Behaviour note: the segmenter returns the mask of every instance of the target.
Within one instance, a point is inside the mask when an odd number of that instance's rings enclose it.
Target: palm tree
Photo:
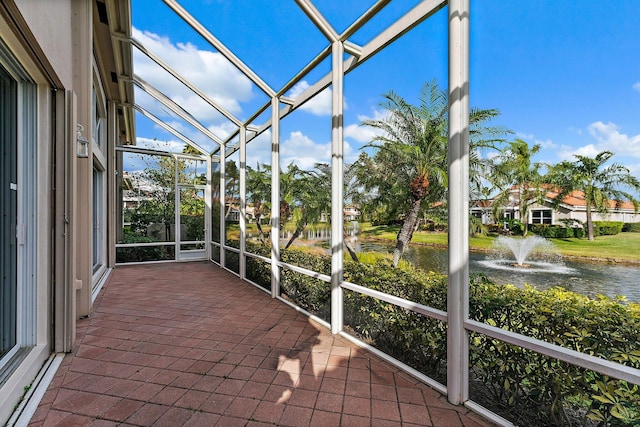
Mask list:
[[[225,218],[228,218],[233,208],[234,204],[239,205],[239,201],[240,197],[239,192],[239,186],[240,172],[237,164],[235,160],[227,160],[225,167],[225,201],[227,204]]]
[[[528,215],[529,205],[534,201],[540,201],[544,194],[540,170],[542,163],[532,161],[533,157],[540,151],[541,147],[538,143],[531,148],[527,142],[520,139],[513,140],[507,146],[494,161],[492,172],[492,182],[498,186],[502,191],[494,204],[495,208],[505,206],[512,187],[517,187],[518,195],[518,203],[520,214],[520,219],[524,226],[523,235],[528,235]]]
[[[286,250],[302,233],[308,224],[318,222],[322,214],[327,212],[330,207],[330,192],[325,191],[325,183],[319,174],[301,169],[293,163],[289,163],[286,171],[280,173],[280,187],[281,197],[280,206],[281,230],[291,217],[295,225],[295,229],[290,239],[285,246]]]
[[[554,202],[556,205],[561,203],[565,196],[576,190],[584,192],[586,208],[587,232],[588,240],[593,241],[594,237],[592,214],[594,209],[599,212],[607,213],[611,200],[619,203],[623,200],[629,200],[634,206],[637,213],[640,203],[635,199],[633,195],[620,189],[626,187],[640,192],[640,181],[629,173],[629,169],[619,164],[615,163],[605,167],[606,163],[614,156],[614,152],[604,151],[599,153],[593,158],[575,154],[576,162],[563,161],[551,167],[547,177],[549,182],[559,188],[559,193]]]
[[[439,89],[436,81],[425,83],[421,93],[419,106],[414,106],[392,91],[385,94],[382,104],[387,114],[383,119],[363,121],[363,125],[374,127],[383,132],[365,146],[377,150],[371,160],[361,158],[360,163],[368,169],[359,172],[359,177],[367,177],[362,182],[366,189],[375,193],[374,201],[378,201],[392,210],[404,214],[403,224],[398,234],[393,256],[393,263],[395,267],[407,248],[417,227],[420,210],[423,203],[445,202],[447,189],[448,105],[446,93]],[[471,161],[479,160],[476,150],[484,146],[491,146],[499,140],[495,138],[498,134],[505,133],[505,129],[485,127],[484,123],[500,114],[495,110],[481,110],[473,109],[470,115],[470,127]],[[481,169],[472,165],[471,170],[476,171]]]
[[[264,244],[266,244],[261,222],[263,217],[267,216],[270,209],[271,187],[271,166],[267,164],[260,165],[258,162],[255,169],[248,166],[246,170],[247,201],[252,205],[255,220],[259,235],[259,240]]]
[[[327,196],[322,196],[320,200],[330,200],[332,192],[332,174],[331,165],[327,163],[315,163],[315,169],[311,172],[316,179],[317,189]],[[353,201],[353,197],[357,192],[357,182],[355,179],[355,168],[349,164],[344,165],[343,183],[344,181],[343,198],[347,201]],[[354,249],[347,240],[343,238],[343,246],[346,248],[349,255],[354,262],[360,262]],[[327,209],[327,218],[332,219],[328,211],[332,205],[328,204],[325,208]],[[344,213],[342,220],[343,236],[346,235],[344,223]]]

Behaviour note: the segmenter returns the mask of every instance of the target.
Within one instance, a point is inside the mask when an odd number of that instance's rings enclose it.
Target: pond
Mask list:
[[[496,283],[501,284],[512,284],[518,286],[531,285],[541,290],[556,286],[560,286],[568,290],[595,298],[599,294],[613,297],[619,295],[625,295],[628,301],[640,303],[640,266],[635,266],[564,260],[558,264],[533,268],[506,268],[497,266],[493,262],[494,256],[481,253],[470,253],[470,273],[484,273]],[[447,273],[447,250],[426,246],[421,246],[413,244],[407,252],[405,258],[421,269],[443,273]],[[356,249],[364,251],[392,252],[393,245],[383,245],[379,243],[359,243]]]

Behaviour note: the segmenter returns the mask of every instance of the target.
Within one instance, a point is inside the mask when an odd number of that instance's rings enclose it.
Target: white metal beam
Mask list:
[[[134,75],[133,82],[141,89],[176,114],[186,121],[218,145],[222,145],[223,143],[222,139],[215,135],[187,111],[181,106],[138,76]]]
[[[347,74],[373,56],[389,44],[446,6],[447,0],[424,0],[362,48],[352,43],[353,50],[352,55],[359,54],[344,61],[344,74]],[[293,105],[286,105],[280,112],[279,117],[282,119],[308,101],[331,84],[333,76],[329,73],[297,97]],[[321,62],[328,55],[329,49],[319,54],[313,61],[285,85],[275,96],[282,95],[305,76],[307,72]],[[341,39],[350,35],[363,25],[386,4],[386,0],[380,1],[369,10],[348,29],[341,35]],[[261,128],[260,132],[248,139],[249,141],[268,129],[271,125],[271,121],[267,121]],[[265,104],[260,111],[252,116],[251,121],[269,107]]]
[[[207,151],[196,143],[172,127],[167,124],[162,120],[157,117],[142,107],[136,104],[134,107],[135,109],[146,117],[153,121],[168,132],[172,134],[201,153],[205,155],[210,155]]]
[[[332,26],[326,19],[315,7],[309,0],[295,0],[298,5],[307,16],[329,41],[331,44],[339,40],[339,35]]]
[[[271,101],[272,114],[271,155],[271,234],[271,294],[272,298],[278,298],[280,291],[280,266],[279,268],[280,256],[279,238],[280,230],[280,155],[279,151],[280,143],[280,123],[278,115],[279,101],[275,96]]]
[[[212,34],[195,18],[191,15],[181,6],[174,0],[163,0],[171,9],[208,42],[237,68],[248,78],[262,90],[267,96],[272,97],[275,95],[275,91],[266,83],[249,67],[245,64],[230,50]]]
[[[465,322],[468,318],[469,308],[469,184],[469,0],[450,0],[449,5],[449,146],[448,157],[449,195],[448,218],[448,282],[447,305],[448,322],[447,335],[447,380],[448,400],[458,406],[468,400],[469,342]]]
[[[220,228],[220,246],[219,248],[220,252],[219,256],[220,260],[220,267],[226,268],[225,246],[226,244],[226,220],[225,216],[226,206],[226,145],[220,145],[219,182],[220,193],[219,202],[220,216],[218,225]]]
[[[362,48],[362,54],[358,57],[351,57],[344,61],[344,73],[345,75],[372,57],[388,45],[419,24],[440,10],[447,4],[447,0],[424,0],[393,24],[364,46]],[[328,73],[296,98],[294,106],[287,105],[280,111],[280,118],[283,118],[301,106],[330,85],[332,82],[332,74]]]
[[[239,163],[240,161],[239,175],[240,214],[239,223],[240,228],[239,255],[239,275],[243,281],[246,277],[246,259],[245,255],[246,249],[246,217],[247,213],[246,192],[246,130],[244,126],[241,126],[239,132]]]
[[[471,320],[467,320],[465,323],[466,328],[513,345],[539,353],[586,369],[595,371],[608,376],[629,382],[633,384],[640,385],[640,369],[636,369],[632,367],[577,351],[564,347],[532,338],[516,332],[512,332],[483,323]]]
[[[366,11],[339,36],[339,40],[345,41],[358,30],[364,25],[388,4],[389,4],[391,0],[379,0]]]
[[[179,175],[180,173],[178,163],[178,155],[172,156],[174,173],[174,231],[174,238],[175,242],[174,251],[174,260],[180,261],[182,232],[181,234],[180,210],[181,197],[179,183]]]
[[[345,52],[351,55],[359,58],[362,54],[362,47],[351,42],[345,40],[344,44],[344,48]]]
[[[206,164],[207,165],[206,172],[206,184],[204,200],[205,198],[205,234],[204,238],[205,244],[205,251],[207,259],[210,260],[212,253],[211,254],[212,249],[211,240],[213,223],[212,225],[212,157],[207,155]]]
[[[343,243],[344,203],[343,195],[344,171],[343,136],[344,108],[343,90],[344,76],[343,64],[344,47],[342,42],[334,41],[332,45],[332,118],[331,165],[331,187],[332,191],[331,206],[331,330],[334,335],[343,330],[343,290],[341,286],[343,279]]]
[[[237,126],[241,125],[240,120],[214,101],[205,93],[185,78],[173,68],[159,57],[152,52],[136,39],[132,37],[130,41],[138,50],[149,58],[197,95],[203,100]]]

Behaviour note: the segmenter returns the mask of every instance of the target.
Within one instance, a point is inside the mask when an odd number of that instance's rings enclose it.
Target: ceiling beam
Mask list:
[[[175,113],[217,144],[223,144],[222,139],[215,135],[200,122],[181,106],[154,87],[146,82],[141,78],[135,75],[133,81],[138,87],[168,108],[174,113]]]
[[[134,107],[135,109],[146,117],[153,121],[168,132],[172,134],[193,148],[205,155],[210,155],[210,153],[193,141],[151,113],[139,105],[135,104]]]
[[[262,90],[267,96],[271,97],[275,95],[275,91],[266,83],[249,67],[245,64],[230,50],[212,34],[195,18],[191,15],[181,6],[174,0],[163,0],[170,8],[209,43],[220,53],[226,58],[248,78]]]
[[[179,81],[229,120],[233,122],[237,126],[241,126],[241,121],[213,100],[196,86],[189,81],[169,65],[143,45],[141,42],[132,37],[131,42],[138,50],[149,58]]]

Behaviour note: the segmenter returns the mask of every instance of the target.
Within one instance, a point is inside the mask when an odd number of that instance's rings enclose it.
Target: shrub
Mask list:
[[[618,234],[622,231],[623,223],[615,221],[594,221],[593,226],[594,224],[594,232],[595,236],[610,235],[614,235]]]
[[[166,248],[161,246],[144,246],[140,247],[125,247],[117,248],[116,253],[116,262],[120,263],[152,261],[167,259],[168,255],[165,251]],[[157,241],[152,238],[138,235],[130,232],[126,232],[123,237],[121,243],[127,244],[136,243],[152,243]]]
[[[584,228],[580,227],[575,227],[571,230],[573,230],[574,236],[575,238],[582,239],[586,237],[586,232]]]
[[[263,288],[267,289],[271,289],[271,265],[253,257],[247,255],[246,260],[245,270],[247,278]],[[245,248],[248,252],[266,257],[270,257],[270,247],[266,245],[252,242],[247,240]]]
[[[436,379],[444,380],[446,372],[446,324],[382,301],[353,292],[346,292],[344,300],[345,324],[350,325],[358,335],[382,351]],[[373,264],[345,263],[345,280],[379,291],[446,311],[446,277],[436,273],[427,273],[411,269],[394,269],[389,259],[382,259]]]
[[[626,223],[623,225],[622,232],[639,232],[640,234],[640,222],[636,222],[638,223]]]
[[[507,220],[508,228],[513,235],[522,235],[524,231],[524,225],[520,220],[514,219],[509,219]]]
[[[284,268],[280,271],[280,288],[282,293],[302,308],[328,321],[330,314],[330,284],[321,280]],[[283,250],[281,254],[281,262],[302,267],[314,271],[329,275],[331,270],[331,261],[330,257],[311,254],[296,250]],[[246,274],[253,281],[262,287],[269,288],[271,281],[271,272],[270,265],[251,257],[246,258]],[[247,251],[262,256],[270,257],[270,248],[266,245],[247,242]]]
[[[529,227],[533,233],[542,237],[549,238],[569,238],[574,237],[574,233],[573,229],[566,227],[558,225],[538,224],[530,224]]]
[[[500,286],[481,278],[470,288],[470,315],[473,319],[565,347],[640,368],[640,353],[637,342],[640,337],[640,305],[628,304],[619,299],[604,298],[593,299],[558,288],[542,291],[529,287],[522,289],[511,286]],[[488,406],[496,412],[506,414],[520,425],[572,425],[578,421],[567,419],[567,412],[588,414],[595,419],[601,415],[609,422],[624,411],[616,411],[614,402],[605,403],[605,392],[599,390],[599,383],[609,383],[622,390],[634,386],[622,381],[612,381],[600,375],[479,334],[471,340],[470,361],[476,380],[486,385]],[[640,417],[640,396],[625,396],[621,404],[634,416]],[[618,425],[629,425],[618,419]]]

